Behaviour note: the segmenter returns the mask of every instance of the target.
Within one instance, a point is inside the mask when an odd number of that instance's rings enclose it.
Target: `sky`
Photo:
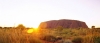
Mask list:
[[[87,23],[88,27],[91,27],[93,25],[97,27],[100,27],[100,18],[99,20],[100,16],[100,0],[0,0],[0,26],[17,26],[18,24],[22,24],[27,27],[38,27],[38,26],[41,22],[51,20],[66,19],[71,19],[78,20],[86,22],[86,25]]]

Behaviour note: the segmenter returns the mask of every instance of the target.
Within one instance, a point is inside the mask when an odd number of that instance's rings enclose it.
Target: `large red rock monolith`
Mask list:
[[[40,23],[39,28],[56,28],[60,26],[60,27],[67,28],[88,28],[88,27],[85,22],[77,20],[70,20],[66,19],[62,19],[60,20],[53,20],[42,22]]]

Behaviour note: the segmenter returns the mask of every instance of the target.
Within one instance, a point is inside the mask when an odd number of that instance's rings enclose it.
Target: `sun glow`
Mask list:
[[[30,29],[26,32],[28,33],[32,33],[33,31],[33,29]]]
[[[36,30],[39,28],[34,28]]]
[[[32,29],[28,29],[27,32],[27,33],[31,33],[39,31],[38,30],[38,28],[30,28]]]

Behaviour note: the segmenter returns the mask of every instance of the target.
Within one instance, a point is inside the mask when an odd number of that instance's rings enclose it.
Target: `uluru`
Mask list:
[[[79,27],[84,28],[88,28],[88,27],[85,22],[77,20],[64,19],[59,19],[61,20],[53,20],[42,22],[40,23],[39,28],[42,28],[40,29],[45,28],[56,28],[60,26],[64,28],[81,28]]]

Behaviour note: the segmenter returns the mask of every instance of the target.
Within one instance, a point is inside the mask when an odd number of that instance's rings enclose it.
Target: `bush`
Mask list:
[[[44,36],[40,39],[51,42],[55,42],[56,41],[56,37],[49,35],[45,35],[47,36]]]
[[[95,39],[94,37],[94,43],[100,43],[100,37],[96,37]]]
[[[83,39],[80,37],[76,37],[78,38],[75,38],[71,41],[74,43],[82,43]]]
[[[26,28],[23,24],[20,24],[15,28],[23,30]]]

